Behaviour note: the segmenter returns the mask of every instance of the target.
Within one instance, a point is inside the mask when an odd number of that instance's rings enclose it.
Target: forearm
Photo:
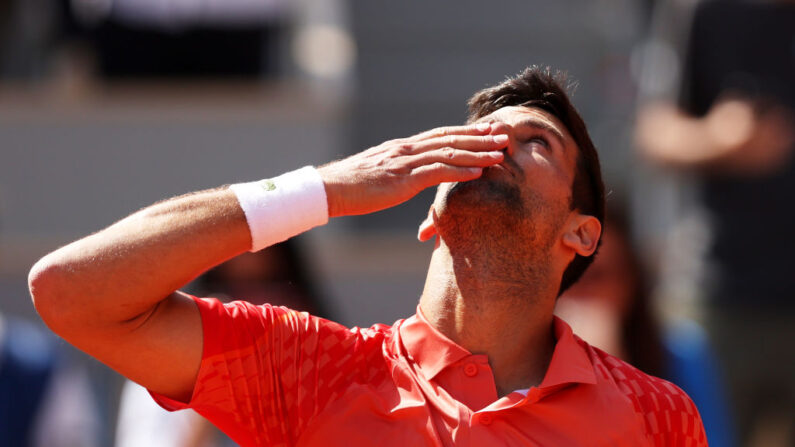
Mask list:
[[[659,104],[645,108],[639,115],[637,138],[638,146],[649,159],[660,164],[678,168],[727,173],[732,175],[765,173],[783,165],[791,149],[794,137],[791,128],[791,119],[782,108],[772,108],[763,113],[755,110],[755,103],[745,100],[725,99],[716,103],[706,116],[698,118],[686,115],[672,105]]]
[[[207,269],[247,250],[251,243],[250,234],[245,217],[234,194],[229,189],[217,189],[174,198],[151,206],[133,214],[101,231],[65,246],[46,256],[35,265],[30,276],[31,291],[37,310],[49,325],[55,319],[64,322],[95,325],[111,324],[130,320],[151,310],[162,300]]]
[[[697,168],[713,160],[718,154],[720,147],[716,145],[707,129],[704,118],[697,118],[686,115],[671,104],[654,104],[643,109],[638,118],[637,143],[643,154],[651,160],[661,165],[677,168]]]

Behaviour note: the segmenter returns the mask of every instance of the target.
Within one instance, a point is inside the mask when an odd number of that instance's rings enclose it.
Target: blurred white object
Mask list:
[[[184,447],[192,444],[195,440],[196,425],[206,423],[204,419],[192,410],[170,412],[160,407],[154,402],[145,388],[131,381],[126,381],[122,391],[116,437],[116,447]],[[205,442],[196,447],[211,447],[211,443]]]
[[[311,25],[300,30],[293,46],[293,52],[294,58],[301,69],[310,74],[319,78],[335,78],[344,76],[352,70],[355,60],[356,46],[353,38],[348,31],[340,27],[329,25]]]
[[[48,394],[36,422],[37,429],[34,435],[34,445],[38,447],[89,447],[98,445],[99,421],[98,410],[94,404],[89,377],[83,367],[74,364],[70,364],[57,370],[52,380]]]

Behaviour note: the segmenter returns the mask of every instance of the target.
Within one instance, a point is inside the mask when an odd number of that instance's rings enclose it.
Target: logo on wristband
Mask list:
[[[261,181],[261,187],[267,191],[272,191],[276,189],[276,184],[272,180],[268,179]]]

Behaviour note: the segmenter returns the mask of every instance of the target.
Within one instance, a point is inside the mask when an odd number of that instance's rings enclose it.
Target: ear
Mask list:
[[[425,242],[433,238],[437,233],[434,220],[435,216],[435,210],[432,204],[426,218],[420,225],[418,233],[418,238],[420,242]]]
[[[589,215],[575,214],[568,224],[566,231],[562,237],[562,241],[563,245],[581,256],[590,256],[596,250],[601,233],[601,225],[598,219]]]

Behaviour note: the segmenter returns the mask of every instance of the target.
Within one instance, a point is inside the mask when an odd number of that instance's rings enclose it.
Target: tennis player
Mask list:
[[[306,167],[274,178],[193,193],[154,204],[94,234],[59,249],[40,260],[30,272],[30,288],[37,311],[49,327],[71,343],[146,388],[167,410],[194,408],[243,446],[669,446],[707,446],[700,417],[691,400],[677,386],[646,374],[580,340],[553,312],[556,298],[584,272],[598,248],[604,214],[604,193],[598,157],[582,119],[570,102],[559,77],[546,69],[531,68],[470,98],[470,120],[466,125],[433,129],[408,138],[393,140],[318,168]],[[286,308],[193,297],[177,290],[205,270],[248,250],[258,250],[327,222],[332,217],[370,213],[400,204],[424,189],[438,185],[437,194],[419,231],[420,241],[434,240],[435,246],[416,314],[387,327],[351,328]]]

